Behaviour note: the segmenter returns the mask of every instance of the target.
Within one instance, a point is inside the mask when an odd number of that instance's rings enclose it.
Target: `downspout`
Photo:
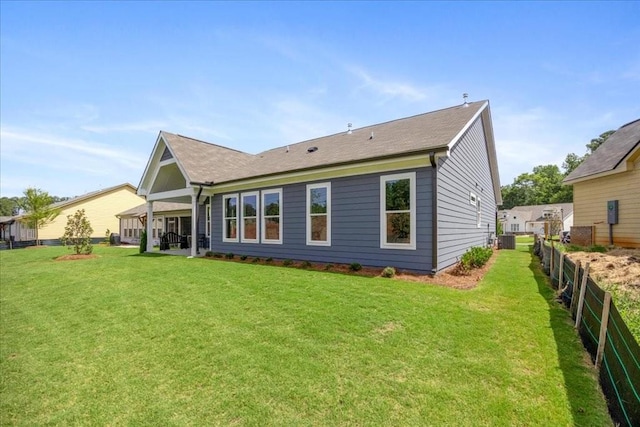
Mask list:
[[[437,162],[435,152],[429,152],[429,159],[433,170],[432,179],[432,274],[437,274],[438,258],[438,246],[437,223],[438,192],[437,191]]]

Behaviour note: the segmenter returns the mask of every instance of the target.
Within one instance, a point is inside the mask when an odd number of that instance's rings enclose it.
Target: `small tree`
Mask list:
[[[75,214],[67,216],[67,223],[64,234],[61,238],[63,245],[69,246],[73,246],[76,254],[91,254],[93,248],[91,244],[91,235],[93,231],[89,221],[86,217],[84,209],[77,210]]]
[[[140,243],[139,248],[139,253],[143,253],[146,252],[147,246],[147,235],[146,230],[143,229],[141,233]]]
[[[35,234],[36,246],[40,243],[38,234],[38,230],[54,220],[60,214],[59,210],[53,207],[52,204],[54,199],[46,192],[40,189],[32,188],[27,188],[24,192],[24,198],[21,199],[20,206],[26,213],[24,217],[26,219],[27,225],[35,230]]]

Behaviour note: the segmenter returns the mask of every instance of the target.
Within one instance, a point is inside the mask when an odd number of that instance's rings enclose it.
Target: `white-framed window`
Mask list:
[[[211,204],[209,200],[209,204],[206,205],[206,222],[205,227],[206,233],[206,237],[210,237],[211,233]]]
[[[331,246],[331,183],[318,183],[316,184],[308,184],[306,188],[306,231],[306,241],[307,245],[316,245]]]
[[[380,244],[381,248],[416,250],[416,172],[411,172],[391,175],[381,176],[380,181],[380,236],[381,240]]]
[[[263,190],[261,200],[262,204],[261,217],[260,221],[262,225],[261,234],[261,239],[262,243],[271,244],[282,244],[282,189],[270,189],[268,190]]]
[[[477,198],[476,207],[476,211],[477,227],[480,228],[481,228],[482,217],[481,212],[481,198],[479,197]]]
[[[511,231],[514,232],[519,232],[519,224],[515,223],[517,224],[510,224]]]
[[[241,242],[246,243],[259,243],[259,230],[258,232],[259,224],[258,220],[259,210],[259,192],[250,192],[248,193],[242,193],[241,197],[242,205],[242,219]]]
[[[222,211],[223,219],[222,223],[223,229],[223,242],[238,242],[239,238],[238,233],[238,194],[223,195],[223,207]]]

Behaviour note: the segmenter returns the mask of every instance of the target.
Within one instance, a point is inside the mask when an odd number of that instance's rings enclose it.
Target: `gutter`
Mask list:
[[[438,246],[437,223],[437,208],[438,204],[437,191],[437,165],[436,152],[432,151],[429,154],[429,159],[433,170],[432,179],[432,274],[437,274],[438,256]]]

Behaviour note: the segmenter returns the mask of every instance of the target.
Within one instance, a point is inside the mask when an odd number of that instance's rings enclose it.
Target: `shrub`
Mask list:
[[[242,255],[241,254],[240,259],[244,261],[245,260],[247,260],[248,256],[246,255]]]
[[[223,256],[223,254],[219,252],[215,252],[213,255],[214,258],[222,258]]]
[[[63,245],[68,246],[73,246],[76,254],[92,254],[91,235],[93,230],[85,214],[85,209],[76,210],[75,214],[67,216],[67,224],[64,231],[64,235],[60,239]]]
[[[312,267],[312,263],[308,261],[303,261],[300,265],[301,268],[306,268],[304,269]]]
[[[230,252],[225,254],[225,258],[230,259],[234,259],[234,254]]]
[[[461,261],[461,265],[464,270],[468,271],[474,268],[479,268],[485,265],[490,258],[493,252],[492,248],[476,247],[472,247],[463,255]]]
[[[214,255],[215,254],[211,251],[206,251],[205,253],[205,257],[213,257]]]
[[[146,230],[142,230],[141,234],[139,235],[141,236],[140,241],[139,252],[142,253],[146,252],[147,246],[147,235]]]
[[[103,243],[108,246],[110,245],[110,237],[111,233],[109,229],[107,227],[105,234],[105,239]]]
[[[284,261],[283,259],[282,265],[285,266],[289,266],[293,265],[293,261],[290,259],[285,259]]]
[[[251,261],[254,263],[258,263],[262,260],[258,257],[255,258]]]
[[[601,245],[594,245],[587,248],[588,253],[589,252],[594,252],[605,253],[608,251],[606,247]]]
[[[269,257],[265,259],[266,264],[267,263],[271,263],[273,260],[273,258],[271,257]]]
[[[349,269],[352,271],[357,272],[355,271],[360,271],[362,268],[361,264],[356,262],[354,262],[350,264]]]
[[[334,268],[334,265],[332,264],[329,264],[325,265],[324,269],[327,271],[328,271]]]
[[[396,275],[396,271],[394,267],[391,267],[389,266],[384,268],[381,274],[381,276],[387,278],[391,278],[395,276]]]

